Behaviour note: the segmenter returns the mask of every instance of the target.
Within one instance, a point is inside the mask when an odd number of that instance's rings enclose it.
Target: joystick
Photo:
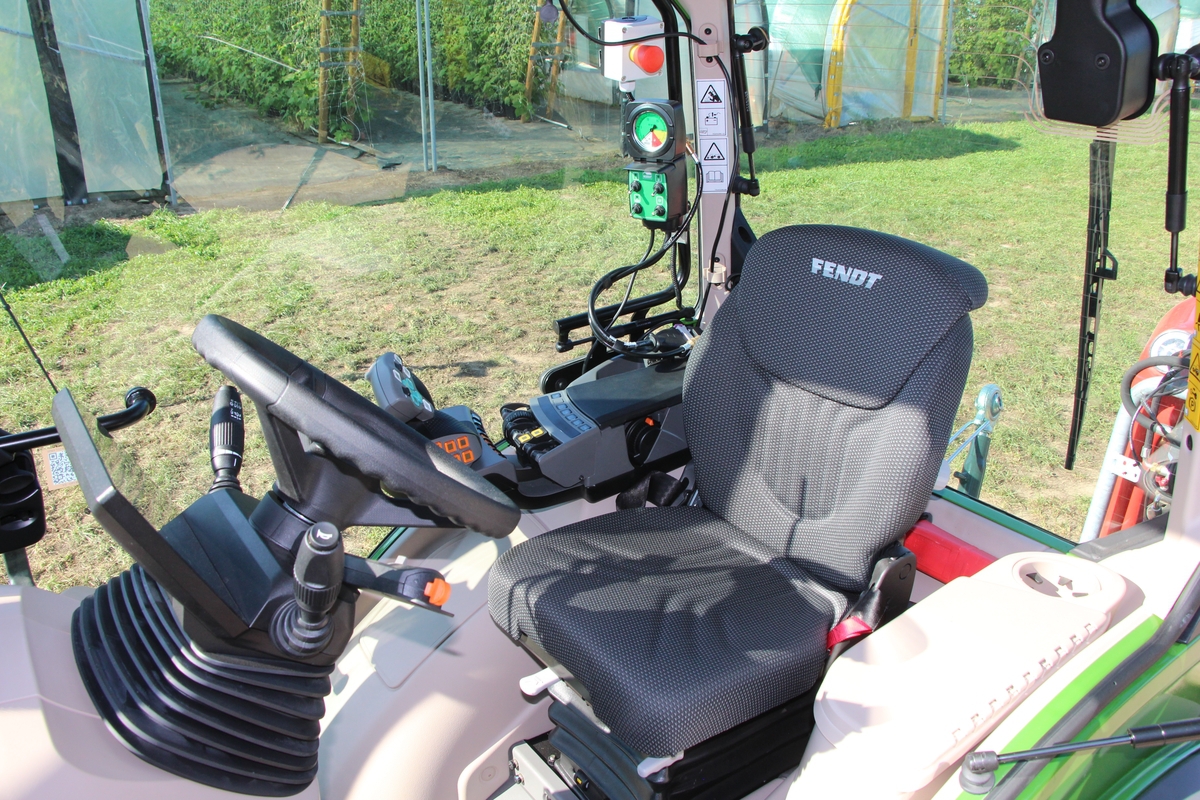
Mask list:
[[[304,658],[320,652],[328,645],[332,635],[329,613],[336,604],[342,588],[345,562],[341,532],[332,523],[320,522],[312,525],[302,538],[293,568],[294,598],[281,607],[276,614],[272,628],[272,637],[279,648],[297,657]]]

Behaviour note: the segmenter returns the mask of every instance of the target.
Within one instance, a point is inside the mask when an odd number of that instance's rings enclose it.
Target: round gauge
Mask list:
[[[656,110],[644,110],[633,119],[633,136],[638,145],[647,155],[652,156],[658,155],[667,148],[670,142],[670,138],[667,120]]]
[[[1151,357],[1177,355],[1189,349],[1193,333],[1179,329],[1168,329],[1159,335],[1150,346],[1149,353]],[[1169,368],[1165,366],[1159,366],[1158,371],[1166,373]]]

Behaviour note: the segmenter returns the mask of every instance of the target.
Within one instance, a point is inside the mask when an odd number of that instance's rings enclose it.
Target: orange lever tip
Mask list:
[[[427,584],[424,590],[425,595],[431,604],[440,607],[444,605],[448,600],[451,594],[451,586],[448,582],[441,578],[436,578]]]

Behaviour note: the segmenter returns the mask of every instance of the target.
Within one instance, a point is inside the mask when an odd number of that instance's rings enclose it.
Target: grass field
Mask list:
[[[222,378],[193,352],[188,336],[203,313],[223,313],[263,333],[361,391],[370,392],[361,375],[379,353],[394,349],[415,366],[441,405],[468,403],[498,432],[498,404],[534,395],[541,370],[567,357],[555,354],[549,320],[582,309],[588,288],[600,273],[638,257],[645,245],[643,230],[624,214],[623,176],[609,172],[567,170],[369,207],[302,205],[283,212],[214,211],[178,218],[164,211],[135,222],[101,223],[62,236],[73,257],[67,277],[40,283],[38,241],[0,237],[0,281],[57,382],[71,389],[82,408],[99,414],[121,408],[124,390],[139,383],[155,390],[160,406],[145,422],[115,435],[172,505],[182,509],[209,484],[206,428],[212,397]],[[1107,287],[1092,402],[1078,466],[1074,473],[1061,469],[1070,413],[1087,213],[1087,141],[1042,135],[1022,122],[945,128],[935,125],[856,130],[811,141],[764,142],[758,156],[763,196],[745,201],[746,214],[759,233],[795,222],[826,222],[872,227],[930,244],[976,264],[989,278],[992,297],[975,315],[976,353],[962,414],[965,418],[980,384],[997,382],[1007,403],[995,440],[983,498],[1063,535],[1074,536],[1083,519],[1117,404],[1117,383],[1172,300],[1160,288],[1168,245],[1162,226],[1166,147],[1118,147],[1111,248],[1120,261],[1120,279]],[[90,517],[76,488],[46,492],[52,532],[29,552],[37,580],[51,589],[100,582],[128,561]],[[51,393],[10,325],[0,325],[0,426],[12,430],[48,424]],[[251,493],[265,492],[273,477],[263,441],[251,414],[244,484]],[[355,531],[350,546],[362,552],[378,538],[379,531]],[[1187,269],[1196,250],[1195,228],[1184,234]]]

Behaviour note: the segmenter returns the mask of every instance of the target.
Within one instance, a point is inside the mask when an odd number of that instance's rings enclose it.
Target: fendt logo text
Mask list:
[[[863,286],[867,289],[871,289],[882,276],[876,273],[872,273],[821,259],[812,258],[812,274],[819,274],[826,278],[836,279],[854,286]]]

